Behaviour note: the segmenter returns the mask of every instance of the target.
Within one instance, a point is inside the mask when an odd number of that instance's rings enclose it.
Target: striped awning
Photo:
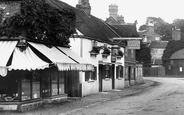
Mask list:
[[[7,67],[6,66],[9,59],[15,47],[16,47],[17,41],[0,41],[0,75],[2,76],[6,76],[7,74]]]
[[[77,66],[79,66],[74,69],[78,70],[93,70],[93,68],[94,68],[92,64],[88,62],[78,55],[70,49],[68,48],[62,47],[58,47],[61,52],[62,52],[70,58],[74,60],[78,63]]]
[[[0,67],[6,67],[8,61],[14,49],[15,48],[18,41],[0,41]]]
[[[8,66],[9,70],[30,70],[28,71],[33,70],[35,70],[44,69],[48,67],[49,67],[49,63],[47,63],[40,59],[30,48],[31,47],[27,47],[24,51],[20,51],[20,49],[16,47],[14,50],[11,64],[12,65]]]
[[[28,43],[39,51],[49,59],[57,66],[60,71],[65,70],[86,70],[86,68],[81,67],[82,65],[78,63],[74,60],[70,58],[66,55],[60,51],[60,50],[55,47],[51,47],[51,48],[48,47],[43,44],[33,43],[34,42],[30,42]]]

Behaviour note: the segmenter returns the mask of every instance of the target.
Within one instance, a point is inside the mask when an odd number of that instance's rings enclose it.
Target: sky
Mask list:
[[[146,17],[159,17],[166,21],[166,22],[171,23],[175,19],[184,19],[184,13],[183,15],[184,7],[183,0],[89,0],[91,7],[91,14],[103,20],[107,20],[105,19],[109,17],[109,10],[108,12],[109,6],[110,4],[114,4],[118,5],[118,15],[122,15],[124,17],[125,23],[134,23],[135,20],[137,20],[138,24],[138,26],[145,24],[146,20]],[[78,2],[78,0],[60,0],[68,4],[75,7]]]

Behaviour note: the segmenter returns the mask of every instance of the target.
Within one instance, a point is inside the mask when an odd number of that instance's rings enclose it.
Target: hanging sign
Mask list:
[[[140,40],[129,40],[128,39],[127,44],[128,49],[140,49]]]

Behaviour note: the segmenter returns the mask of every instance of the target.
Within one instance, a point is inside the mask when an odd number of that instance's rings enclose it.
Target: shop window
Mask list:
[[[33,71],[35,72],[25,72],[22,78],[22,101],[27,100],[38,98],[40,98],[40,73],[37,71]]]
[[[0,102],[3,101],[19,101],[18,88],[19,79],[21,74],[18,72],[16,72],[12,70],[13,71],[9,71],[7,75],[4,77],[0,76]]]
[[[32,98],[40,98],[40,74],[37,72],[33,72],[32,85]]]
[[[52,84],[51,89],[52,95],[57,95],[58,93],[58,81],[57,72],[55,72],[51,74],[51,86]]]
[[[50,76],[49,72],[43,71],[43,73],[41,77],[42,79],[42,96],[45,97],[51,96],[51,87]]]
[[[64,72],[62,71],[60,72],[59,73],[59,94],[64,94],[65,93],[64,88],[65,90],[64,83]]]
[[[95,66],[93,71],[86,71],[85,74],[85,81],[87,81],[96,80],[97,78],[96,79],[97,74],[96,76],[97,72],[97,70],[96,72],[97,68]]]
[[[116,77],[117,79],[122,78],[123,78],[123,66],[119,65],[117,66],[116,67]]]
[[[22,82],[22,101],[31,99],[31,81],[32,73],[31,72],[27,72],[27,73],[23,75]]]

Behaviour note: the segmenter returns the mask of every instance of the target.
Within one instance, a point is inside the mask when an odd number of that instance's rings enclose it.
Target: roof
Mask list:
[[[162,59],[152,59],[152,62],[150,62],[154,65],[162,65],[163,63],[162,64]]]
[[[125,24],[123,25],[114,25],[110,26],[116,33],[117,31],[117,34],[121,35],[118,37],[140,37],[137,31],[136,26],[135,24]]]
[[[182,49],[176,52],[171,55],[170,59],[184,59],[184,49]]]
[[[161,48],[165,49],[167,45],[168,41],[152,41],[150,45],[150,48]]]
[[[118,37],[118,35],[111,30],[107,24],[107,23],[100,19],[92,15],[89,15],[87,14],[83,11],[73,7],[61,1],[57,0],[47,0],[48,3],[57,8],[62,10],[64,8],[72,9],[76,14],[77,21],[76,26],[79,31],[85,36],[90,39],[94,39],[98,41],[102,41],[108,43],[112,43],[112,38],[114,37]]]

